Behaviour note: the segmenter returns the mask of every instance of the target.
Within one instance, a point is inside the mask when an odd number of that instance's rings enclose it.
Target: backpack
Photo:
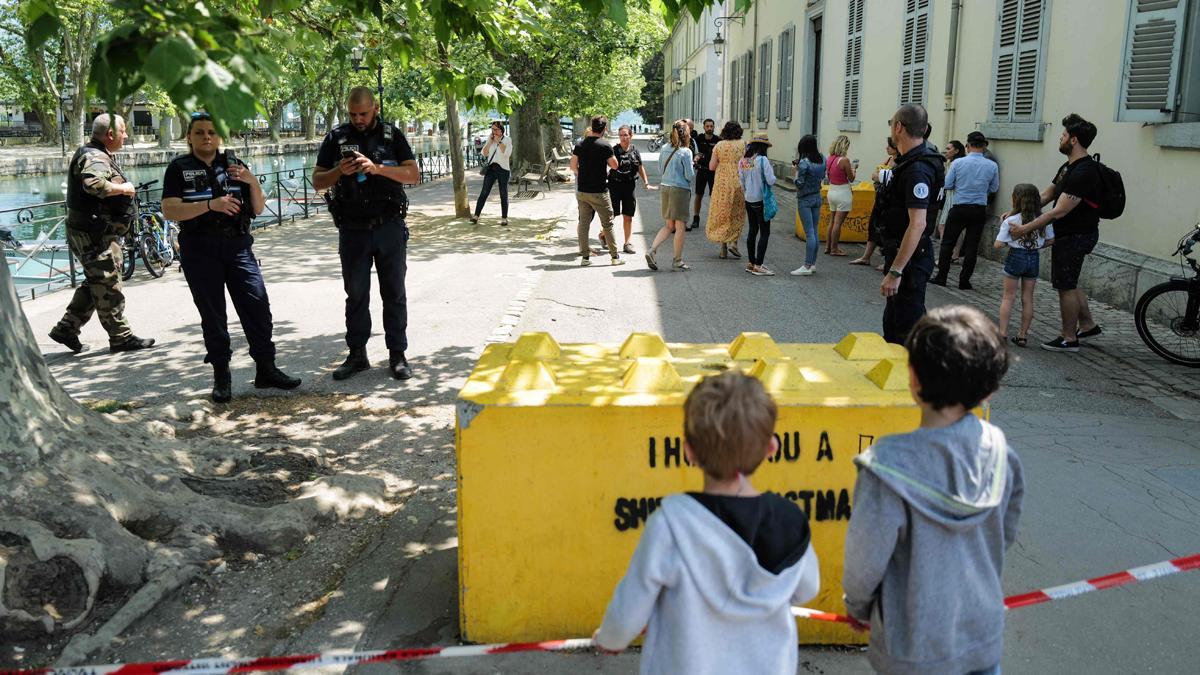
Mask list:
[[[1092,156],[1098,167],[1102,191],[1099,204],[1088,204],[1099,211],[1098,215],[1102,219],[1112,220],[1121,216],[1125,208],[1126,198],[1122,177],[1119,172],[1105,165],[1100,161],[1101,155],[1098,153]]]

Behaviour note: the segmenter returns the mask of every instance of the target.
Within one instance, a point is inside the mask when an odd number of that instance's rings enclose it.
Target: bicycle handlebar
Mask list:
[[[151,186],[159,182],[158,178],[153,180],[149,181],[136,186],[135,191],[142,191],[147,189]]]

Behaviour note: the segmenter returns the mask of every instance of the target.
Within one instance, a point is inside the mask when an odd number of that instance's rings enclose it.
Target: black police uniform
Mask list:
[[[926,286],[932,274],[934,261],[933,248],[930,238],[937,225],[929,219],[944,181],[944,158],[923,143],[909,152],[898,157],[890,181],[877,198],[884,200],[879,212],[879,232],[885,261],[885,276],[892,266],[908,226],[908,208],[926,209],[926,226],[916,249],[904,269],[896,294],[887,298],[883,318],[884,339],[891,343],[902,344],[911,329],[924,314]]]
[[[406,249],[409,233],[405,220],[408,201],[401,183],[379,175],[341,176],[331,192],[330,205],[335,224],[339,229],[339,252],[346,295],[346,341],[351,350],[364,349],[371,332],[370,301],[370,274],[373,263],[377,270],[381,291],[386,345],[393,353],[407,350],[406,264]],[[402,133],[392,125],[376,121],[372,128],[360,132],[351,124],[344,124],[332,130],[323,141],[316,164],[321,169],[331,169],[338,165],[344,150],[356,150],[378,165],[395,166],[415,159],[411,147]]]
[[[273,364],[276,351],[272,338],[273,324],[269,301],[259,265],[252,251],[253,238],[249,233],[250,220],[254,217],[250,205],[250,187],[242,182],[229,180],[226,172],[228,167],[224,153],[218,153],[210,166],[191,153],[173,159],[166,169],[163,182],[163,198],[180,198],[185,203],[201,203],[228,195],[236,197],[243,204],[239,214],[231,216],[211,210],[197,217],[179,222],[180,255],[182,270],[200,315],[206,351],[205,362],[220,365],[228,364],[232,355],[225,302],[226,287],[243,328],[252,358],[260,364]]]

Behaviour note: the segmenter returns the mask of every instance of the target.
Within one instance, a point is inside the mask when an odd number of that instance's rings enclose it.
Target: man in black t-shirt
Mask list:
[[[689,230],[699,227],[700,216],[703,197],[706,187],[709,194],[711,195],[715,180],[715,172],[709,170],[709,165],[713,149],[720,139],[714,132],[716,123],[710,118],[703,121],[704,134],[695,136],[693,149],[696,176],[695,181],[695,192],[692,222],[684,229]]]
[[[1052,183],[1041,192],[1043,206],[1053,201],[1054,207],[1029,223],[1010,230],[1014,240],[1053,223],[1055,238],[1051,253],[1051,282],[1059,295],[1063,334],[1041,345],[1047,351],[1079,352],[1079,339],[1097,336],[1103,332],[1091,313],[1086,295],[1077,287],[1084,261],[1098,241],[1099,206],[1103,191],[1100,168],[1087,152],[1097,133],[1096,125],[1073,113],[1063,119],[1064,130],[1060,139],[1059,151],[1069,159],[1058,170]]]
[[[605,242],[609,251],[612,266],[624,264],[617,251],[612,223],[614,213],[608,189],[608,170],[620,168],[611,146],[603,137],[609,121],[602,114],[591,118],[590,127],[586,135],[573,149],[570,168],[576,176],[577,188],[578,222],[577,232],[582,267],[591,265],[588,239],[591,221],[595,215],[599,215]]]
[[[907,104],[900,107],[891,119],[891,137],[900,153],[892,177],[884,191],[877,199],[883,199],[879,212],[882,248],[885,261],[885,271],[880,291],[886,302],[883,318],[884,339],[891,343],[903,344],[910,330],[925,313],[925,288],[933,269],[933,248],[929,237],[935,229],[929,216],[942,186],[944,158],[926,144],[923,135],[927,128],[927,113],[921,105]]]

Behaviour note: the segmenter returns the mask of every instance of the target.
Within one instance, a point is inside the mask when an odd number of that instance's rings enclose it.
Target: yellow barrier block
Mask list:
[[[870,216],[875,200],[874,184],[868,179],[852,185],[852,208],[843,223],[839,241],[853,243],[866,243]],[[818,227],[819,238],[824,241],[827,237],[831,214],[828,209],[826,198],[828,186],[824,185],[821,192],[822,202]],[[794,214],[796,235],[803,240],[807,238],[798,214]]]
[[[556,359],[560,354],[560,348],[558,342],[547,332],[530,332],[522,335],[514,345],[511,354],[513,358],[530,359]]]
[[[668,494],[701,489],[702,473],[688,465],[682,446],[683,403],[689,390],[704,376],[735,368],[761,379],[780,406],[776,432],[780,448],[753,476],[754,485],[792,500],[808,513],[821,568],[821,591],[810,607],[843,613],[841,582],[845,533],[853,507],[854,457],[882,435],[912,430],[919,422],[919,412],[908,393],[906,355],[869,334],[854,334],[835,344],[777,344],[763,333],[744,333],[729,344],[661,344],[643,335],[619,345],[561,344],[557,356],[531,359],[525,345],[550,343],[525,334],[514,343],[488,345],[459,395],[456,427],[460,627],[464,639],[477,642],[519,642],[589,635],[599,623],[612,592],[625,571],[648,517]],[[839,624],[799,621],[802,643],[862,643],[866,639]]]
[[[669,359],[672,355],[662,337],[656,334],[646,333],[632,333],[621,346],[619,354],[623,358],[649,357]]]

